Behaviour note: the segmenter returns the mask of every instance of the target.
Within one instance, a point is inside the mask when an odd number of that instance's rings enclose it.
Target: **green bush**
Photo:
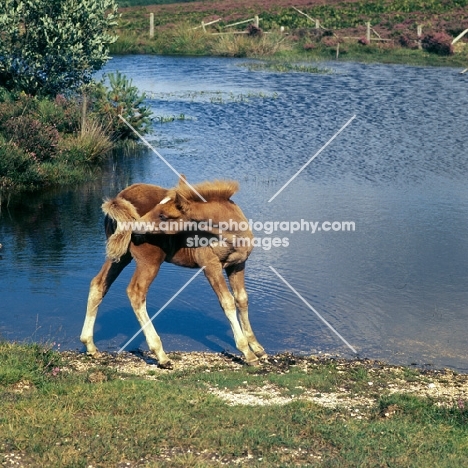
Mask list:
[[[209,45],[212,41],[212,37],[204,33],[202,29],[194,29],[188,24],[182,23],[167,29],[164,34],[159,37],[157,42],[165,54],[201,55],[206,55]]]
[[[96,167],[110,153],[116,140],[136,142],[138,138],[135,134],[118,116],[122,115],[139,133],[147,133],[152,123],[150,119],[151,111],[143,103],[145,98],[127,77],[118,72],[107,76],[102,81],[85,88],[89,98],[88,115],[82,116],[83,107],[76,97],[68,98],[59,94],[54,99],[10,92],[0,86],[0,194],[28,189],[35,189],[49,185],[60,185],[79,182],[92,178]],[[108,88],[103,84],[106,78],[109,82]]]
[[[68,133],[73,133],[79,131],[81,124],[81,110],[76,100],[72,99],[67,99],[62,95],[57,95],[54,100],[46,99],[39,100],[37,104],[37,114],[38,118],[43,124],[55,127],[59,132]]]
[[[11,190],[17,190],[30,189],[35,187],[42,182],[42,176],[38,162],[34,157],[26,152],[13,142],[6,141],[0,136],[0,191]]]
[[[94,118],[102,123],[104,127],[109,129],[112,139],[138,139],[137,135],[118,117],[121,115],[140,133],[149,133],[151,126],[151,110],[143,104],[145,98],[145,94],[140,94],[138,88],[132,84],[132,80],[118,72],[104,75],[102,81],[95,86],[92,92],[92,106]],[[107,79],[109,83],[109,89],[104,84]]]
[[[429,52],[444,56],[452,55],[453,53],[452,37],[447,34],[443,32],[437,32],[439,33],[427,34],[421,41],[423,49]]]
[[[97,70],[109,59],[107,46],[116,40],[113,30],[117,23],[116,18],[117,5],[114,0],[1,0],[0,5],[0,85],[10,90],[23,91],[29,94],[54,96],[58,93],[78,89],[81,85],[91,82],[93,73]]]
[[[60,137],[59,133],[55,127],[43,123],[32,115],[22,115],[9,119],[3,126],[3,134],[13,142],[28,153],[39,162],[50,160],[55,156],[57,149],[57,145]]]
[[[28,96],[23,93],[16,97],[12,94],[8,92],[8,99],[0,103],[0,130],[6,122],[12,118],[18,117],[25,114],[29,114],[34,111],[36,104],[34,99]]]
[[[215,55],[235,57],[245,57],[270,56],[282,50],[285,46],[285,37],[279,33],[272,33],[268,35],[259,35],[255,36],[245,35],[222,35],[217,37],[212,46],[211,50]]]
[[[12,93],[10,92],[5,88],[0,86],[0,103],[13,100]]]

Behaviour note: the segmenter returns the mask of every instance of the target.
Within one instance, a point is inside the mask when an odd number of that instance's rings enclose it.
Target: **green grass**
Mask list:
[[[182,113],[181,114],[175,115],[165,115],[155,116],[154,115],[153,120],[160,124],[173,122],[176,121],[188,121],[193,120],[193,118]]]
[[[61,364],[62,360],[59,353],[53,351],[50,347],[34,344],[23,346],[2,342],[0,345],[0,385],[2,388],[23,381],[28,381],[35,385],[40,386],[44,384],[47,380],[48,375],[57,367]]]
[[[146,93],[147,97],[151,99],[155,99],[167,101],[178,100],[186,100],[192,102],[207,102],[219,104],[230,103],[234,102],[239,103],[248,102],[253,99],[277,99],[279,95],[276,92],[272,93],[253,91],[248,91],[244,93],[237,93],[221,91],[185,91],[187,92],[169,93],[154,93],[150,92]],[[192,118],[183,114],[178,115],[162,116],[157,116],[154,120],[164,123],[179,120],[192,120]]]
[[[329,68],[322,68],[312,65],[297,64],[288,62],[281,62],[273,61],[271,62],[250,62],[241,64],[241,66],[245,67],[251,71],[263,71],[286,72],[307,73],[328,74],[332,72]]]
[[[177,31],[168,32],[163,31],[153,40],[124,32],[117,42],[111,45],[111,53],[116,55],[123,54],[144,54],[211,56],[243,57],[254,58],[265,58],[273,60],[272,64],[265,65],[265,70],[285,72],[323,73],[325,69],[315,66],[314,62],[326,60],[336,60],[336,47],[328,47],[319,42],[313,50],[304,50],[302,41],[295,43],[287,39],[281,42],[277,35],[273,37],[267,36],[260,41],[256,38],[251,38],[243,36],[219,36],[203,35],[199,32],[183,34],[179,37]],[[368,46],[363,46],[349,40],[340,46],[338,61],[356,61],[366,63],[381,63],[404,64],[420,66],[441,66],[464,67],[468,66],[468,46],[462,51],[450,56],[441,56],[420,50],[389,46],[385,44],[373,43]],[[248,65],[252,69],[263,66],[259,65]]]
[[[154,381],[122,374],[98,363],[86,371],[66,371],[67,359],[53,351],[33,345],[18,345],[2,343],[0,347],[0,464],[12,453],[22,458],[24,466],[77,467],[96,466],[100,467],[133,466],[142,459],[148,467],[214,466],[222,462],[230,466],[309,466],[345,467],[356,466],[448,467],[466,466],[468,459],[468,411],[460,407],[438,407],[429,399],[400,394],[376,394],[376,403],[362,413],[364,417],[358,420],[347,408],[324,408],[310,401],[295,400],[285,405],[259,406],[231,406],[207,390],[213,387],[235,389],[276,385],[285,394],[298,393],[298,387],[319,389],[323,392],[334,391],[340,386],[349,386],[350,391],[365,392],[371,374],[375,385],[401,378],[405,371],[389,368],[377,381],[371,367],[357,363],[349,366],[339,362],[312,360],[304,367],[281,363],[277,367],[228,369],[221,366],[209,369],[202,367],[180,371],[154,372]],[[381,414],[390,407],[398,408],[392,418],[385,418]],[[96,383],[91,377],[97,373],[104,376]],[[410,371],[409,376],[422,377],[417,371]]]

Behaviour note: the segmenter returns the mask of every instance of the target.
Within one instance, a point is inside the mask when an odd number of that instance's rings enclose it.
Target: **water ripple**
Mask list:
[[[262,221],[354,221],[356,232],[275,232],[273,236],[288,237],[289,248],[254,249],[245,274],[255,332],[270,351],[348,351],[305,304],[267,268],[273,265],[305,299],[362,354],[402,362],[417,361],[468,369],[465,347],[468,294],[468,243],[467,136],[468,89],[466,79],[451,69],[342,63],[321,64],[335,70],[332,74],[253,72],[237,65],[245,60],[132,56],[114,58],[105,71],[121,70],[149,95],[148,103],[156,115],[185,115],[192,119],[156,125],[151,139],[165,157],[193,182],[217,178],[233,178],[241,182],[241,191],[233,197],[251,219]],[[10,339],[45,338],[61,339],[69,347],[81,347],[77,339],[82,323],[89,281],[100,268],[105,252],[100,201],[133,182],[149,182],[171,187],[177,180],[156,155],[145,149],[132,156],[117,156],[103,172],[101,178],[85,187],[28,197],[1,212],[0,287],[3,313],[0,319],[2,334]],[[157,326],[168,349],[212,349],[233,346],[229,326],[210,287],[201,277],[195,288],[178,297],[157,319]],[[113,349],[139,329],[124,292],[133,270],[129,267],[104,300],[98,320],[96,339],[101,347]],[[167,265],[152,286],[148,299],[150,311],[156,312],[193,272]],[[354,113],[355,121],[271,203],[267,201],[323,146]],[[256,237],[267,237],[264,232],[256,232]]]

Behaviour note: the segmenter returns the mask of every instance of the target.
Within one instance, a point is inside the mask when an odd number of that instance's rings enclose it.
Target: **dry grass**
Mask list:
[[[88,119],[84,126],[78,134],[66,138],[62,143],[61,148],[64,152],[64,157],[68,162],[76,164],[93,164],[102,161],[107,154],[112,150],[113,144],[106,131],[100,123]]]
[[[233,57],[260,57],[271,56],[281,51],[287,49],[289,45],[287,41],[287,37],[280,34],[270,33],[272,34],[264,34],[259,37],[251,37],[245,34],[226,34],[215,36],[211,50],[214,55]]]

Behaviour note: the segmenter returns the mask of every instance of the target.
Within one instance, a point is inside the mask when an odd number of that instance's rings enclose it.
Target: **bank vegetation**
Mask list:
[[[324,3],[317,0],[276,0],[272,2],[239,0],[231,1],[175,1],[125,0],[119,4],[121,17],[118,28],[119,38],[111,47],[112,52],[122,54],[137,53],[232,56],[241,57],[268,57],[273,56],[287,60],[313,60],[336,59],[434,65],[468,66],[468,52],[465,47],[468,35],[452,45],[452,41],[468,27],[468,0],[401,0],[397,1],[383,0],[357,1],[336,0]],[[153,14],[154,33],[150,32],[150,18]]]

